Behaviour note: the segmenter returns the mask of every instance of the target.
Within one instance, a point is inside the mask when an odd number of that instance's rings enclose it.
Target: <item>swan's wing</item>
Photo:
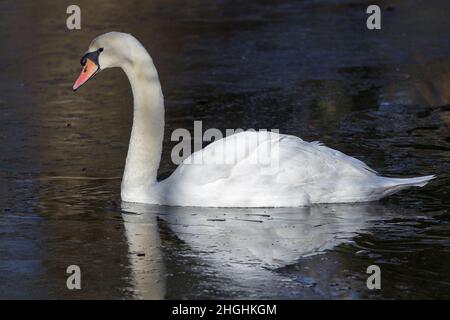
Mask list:
[[[363,184],[378,176],[362,162],[316,142],[308,143],[297,137],[268,132],[257,132],[247,131],[232,135],[211,144],[187,158],[163,184],[166,192],[174,195],[179,205],[244,206],[286,206],[306,204],[313,202],[330,202],[338,200],[347,192],[355,196],[354,191],[359,182]],[[176,204],[165,198],[172,204]]]
[[[254,169],[262,164],[254,159],[257,152],[266,151],[267,157],[266,161],[270,161],[274,156],[270,152],[270,147],[277,145],[280,135],[269,132],[259,132],[245,131],[227,137],[214,142],[205,147],[205,148],[194,153],[183,161],[181,165],[177,168],[170,178],[185,183],[192,183],[196,185],[203,185],[230,178],[233,172],[236,174],[237,169],[253,161]],[[252,175],[252,172],[247,173]]]
[[[355,178],[372,177],[377,174],[363,162],[355,158],[348,156],[341,152],[325,146],[319,142],[315,141],[310,143],[294,136],[282,135],[278,143],[280,169],[277,173],[278,181],[284,183],[291,183],[296,180],[298,184],[307,183],[317,183],[321,181],[331,182],[337,178]]]
[[[226,137],[211,144],[187,158],[179,167],[174,174],[189,181],[194,181],[190,179],[196,177],[195,184],[204,184],[240,174],[245,175],[256,175],[256,170],[271,166],[275,169],[271,171],[260,172],[260,175],[270,175],[277,178],[280,183],[294,180],[299,183],[303,181],[310,181],[316,177],[340,175],[344,173],[354,175],[372,175],[377,173],[362,162],[355,158],[348,156],[341,152],[325,146],[317,141],[309,143],[297,137],[269,132],[260,132],[246,131]],[[252,170],[242,173],[243,168]],[[283,181],[285,174],[287,181]]]
[[[318,141],[314,141],[310,143],[306,143],[311,147],[315,149],[320,151],[320,152],[328,154],[331,157],[333,157],[345,162],[345,163],[350,164],[355,168],[364,171],[366,170],[372,173],[377,174],[377,172],[371,168],[369,167],[363,162],[353,157],[347,155],[337,150],[332,149],[322,144],[322,143]],[[294,136],[288,136],[291,138],[300,139]],[[302,141],[305,143],[303,140]]]

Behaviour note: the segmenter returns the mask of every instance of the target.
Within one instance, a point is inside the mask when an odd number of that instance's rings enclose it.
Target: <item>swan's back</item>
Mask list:
[[[169,178],[155,186],[150,192],[151,198],[142,201],[169,205],[223,207],[288,207],[309,205],[315,203],[360,202],[375,200],[411,185],[418,185],[427,181],[433,177],[417,178],[421,181],[406,179],[394,179],[382,177],[362,162],[316,142],[306,142],[297,137],[270,132],[244,131],[214,142],[184,160]]]

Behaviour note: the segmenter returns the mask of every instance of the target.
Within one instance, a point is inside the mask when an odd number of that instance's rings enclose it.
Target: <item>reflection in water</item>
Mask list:
[[[156,216],[126,213],[121,216],[123,216],[125,231],[128,244],[129,256],[131,271],[131,281],[135,298],[154,299],[160,299],[164,298],[165,292],[165,270],[162,257],[161,248],[161,244]]]
[[[351,241],[355,235],[370,231],[371,226],[384,218],[393,218],[393,213],[382,206],[368,204],[346,205],[327,205],[292,209],[278,208],[255,209],[172,207],[127,203],[122,203],[123,216],[129,248],[129,254],[133,277],[133,285],[140,298],[163,298],[165,291],[164,265],[162,261],[161,245],[158,224],[159,219],[163,220],[174,235],[186,245],[220,277],[225,277],[235,282],[239,282],[239,286],[254,286],[260,280],[273,288],[287,279],[273,271],[295,263],[301,258],[323,253],[341,244]],[[326,275],[321,274],[322,281],[327,282]]]

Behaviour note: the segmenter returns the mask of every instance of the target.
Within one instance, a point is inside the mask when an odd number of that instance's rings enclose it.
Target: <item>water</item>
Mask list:
[[[450,205],[449,198],[450,114],[450,80],[449,3],[444,1],[382,1],[382,31],[365,30],[367,2],[339,1],[248,1],[244,3],[232,1],[154,1],[150,3],[114,1],[77,1],[82,9],[82,31],[65,30],[66,4],[49,1],[4,1],[0,2],[0,298],[320,298],[448,298],[450,294]],[[152,56],[159,71],[166,103],[166,136],[160,173],[162,179],[176,168],[170,162],[170,133],[177,128],[193,129],[193,120],[203,120],[203,128],[277,128],[283,133],[297,135],[306,140],[317,140],[362,160],[381,173],[392,176],[439,175],[425,188],[406,191],[376,203],[351,205],[329,205],[288,209],[215,209],[175,208],[120,204],[120,184],[131,126],[132,99],[126,76],[119,70],[107,70],[74,95],[71,86],[80,69],[78,60],[94,36],[112,30],[130,32],[142,41]],[[66,287],[66,268],[73,263],[82,269],[82,291],[69,291]],[[371,291],[366,288],[366,268],[375,263],[382,269],[382,290]]]

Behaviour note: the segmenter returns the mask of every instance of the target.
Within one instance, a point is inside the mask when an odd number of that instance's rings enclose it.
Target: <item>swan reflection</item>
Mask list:
[[[161,247],[160,230],[162,224],[180,240],[184,242],[196,256],[202,260],[220,276],[240,281],[252,281],[259,277],[264,279],[264,286],[269,286],[273,283],[283,281],[282,276],[272,271],[293,264],[302,258],[324,252],[346,242],[350,242],[355,235],[369,231],[371,227],[382,219],[392,218],[392,212],[382,205],[368,204],[336,205],[327,205],[299,208],[215,208],[169,207],[129,203],[122,203],[122,212],[129,249],[130,264],[132,269],[132,281],[136,297],[154,299],[164,298],[166,290],[166,274]]]
[[[124,213],[123,216],[125,231],[127,239],[130,264],[132,277],[131,281],[133,286],[132,290],[136,298],[155,299],[163,299],[165,292],[165,270],[161,252],[161,243],[158,229],[156,216],[151,214],[148,215]]]

